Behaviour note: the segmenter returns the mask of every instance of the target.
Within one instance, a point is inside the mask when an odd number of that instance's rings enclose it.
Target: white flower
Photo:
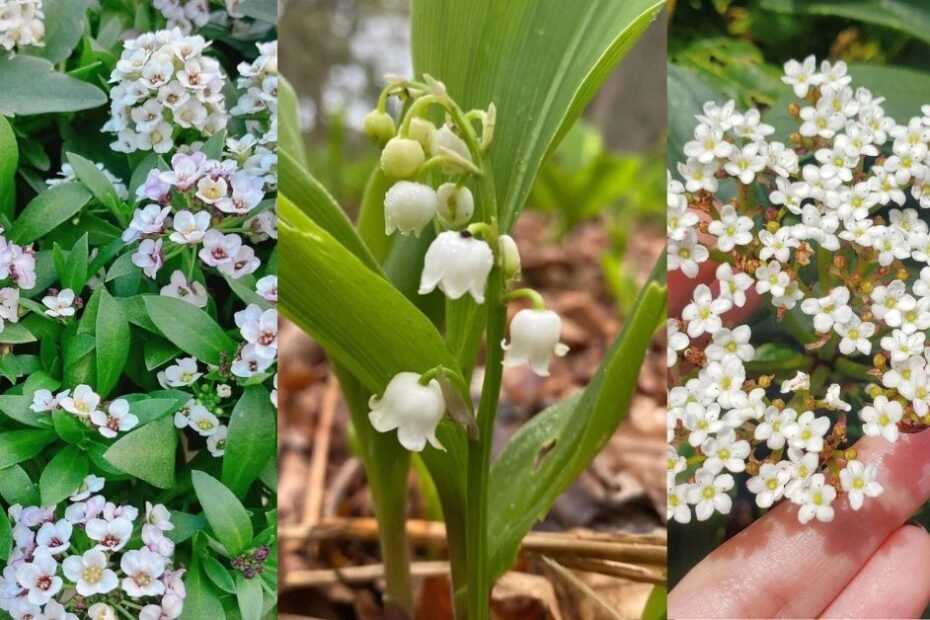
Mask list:
[[[87,499],[92,495],[102,490],[105,484],[105,479],[91,474],[86,477],[76,492],[69,497],[70,501],[75,502],[79,502]]]
[[[841,337],[838,348],[843,355],[851,355],[857,352],[863,355],[870,355],[872,348],[871,338],[875,335],[876,328],[874,324],[870,322],[863,322],[857,315],[852,315],[849,320],[844,323],[834,323],[834,329]]]
[[[700,124],[695,129],[694,140],[684,144],[683,151],[685,155],[703,164],[708,164],[717,159],[726,159],[736,148],[732,143],[725,141],[723,131],[711,128],[706,125]]]
[[[710,255],[709,250],[698,242],[697,232],[692,229],[685,229],[680,239],[670,239],[667,254],[669,271],[680,270],[689,278],[695,278],[699,272],[700,263],[707,261]]]
[[[228,433],[228,427],[222,424],[215,432],[207,437],[207,448],[211,455],[215,457],[220,457],[224,455]]]
[[[208,303],[208,294],[205,288],[201,283],[194,280],[188,281],[183,271],[179,270],[175,270],[170,277],[170,283],[160,289],[160,294],[164,296],[180,299],[188,302],[197,307],[204,308]]]
[[[789,471],[785,468],[772,463],[762,463],[758,474],[747,481],[747,489],[756,495],[756,503],[761,508],[768,508],[781,499],[784,494],[786,485],[790,477]]]
[[[103,603],[94,603],[88,610],[88,614],[89,620],[118,620],[118,617],[114,609],[108,605]]]
[[[667,319],[667,366],[670,368],[676,364],[678,359],[678,352],[686,349],[690,344],[690,340],[687,334],[679,330],[679,322],[675,319]]]
[[[836,383],[832,383],[828,388],[824,401],[824,405],[829,409],[847,412],[851,410],[851,405],[841,399],[840,395],[841,391],[841,386]]]
[[[702,467],[715,475],[725,468],[729,471],[738,473],[746,470],[746,460],[750,453],[750,446],[747,440],[737,440],[735,432],[732,428],[727,428],[720,431],[716,437],[706,439],[701,446],[701,450],[707,457]]]
[[[390,188],[385,195],[384,204],[385,234],[390,235],[396,230],[405,235],[412,234],[419,236],[420,232],[431,222],[436,213],[439,203],[436,191],[428,185],[407,181],[399,181]]]
[[[732,301],[733,305],[740,308],[746,304],[746,291],[753,286],[753,278],[747,274],[740,272],[734,272],[731,266],[727,263],[721,263],[717,268],[715,275],[719,285],[719,298],[726,299]]]
[[[734,486],[734,480],[731,474],[726,473],[715,476],[712,472],[703,469],[696,472],[695,477],[695,482],[688,491],[688,503],[695,505],[695,515],[699,521],[704,521],[710,518],[715,511],[724,514],[728,514],[732,506],[732,498],[727,494]]]
[[[170,520],[170,511],[162,504],[153,504],[147,501],[146,505],[145,522],[165,531],[173,530],[174,526]]]
[[[101,550],[93,549],[85,552],[82,556],[71,556],[65,559],[62,566],[65,577],[75,584],[77,593],[83,596],[92,596],[96,594],[105,594],[118,587],[118,579],[115,572],[108,568],[107,556]]]
[[[794,92],[797,97],[802,98],[806,97],[810,87],[815,86],[821,83],[822,77],[816,72],[816,60],[814,56],[810,54],[802,63],[792,59],[786,62],[784,66],[785,75],[781,78],[783,82],[793,87]]]
[[[128,543],[133,531],[133,526],[131,521],[125,518],[120,517],[109,521],[97,518],[89,520],[86,525],[86,531],[88,538],[97,542],[95,549],[106,552],[120,551]]]
[[[436,194],[438,201],[437,215],[445,228],[457,229],[468,223],[472,218],[474,211],[474,199],[472,193],[467,187],[458,185],[454,183],[444,183],[437,189]]]
[[[60,406],[66,411],[80,417],[89,417],[98,407],[100,403],[100,396],[95,393],[90,386],[81,384],[74,389],[71,395],[62,397],[59,402]]]
[[[108,438],[115,438],[119,432],[126,432],[134,428],[138,425],[139,421],[138,417],[131,413],[129,409],[129,403],[124,399],[116,399],[109,404],[106,414],[99,410],[93,411],[90,416],[91,422],[97,426],[101,435]]]
[[[44,37],[45,31],[43,5],[42,0],[17,0],[13,2],[5,2],[0,6],[4,10],[0,14],[0,47],[7,51],[12,51],[16,47],[29,45],[44,46]]]
[[[199,251],[198,255],[205,264],[215,267],[233,262],[234,259],[242,246],[242,240],[240,236],[233,233],[224,235],[220,230],[212,229],[205,233],[203,240],[203,248]]]
[[[160,578],[165,571],[166,565],[164,557],[147,549],[129,551],[123,555],[120,561],[120,568],[126,576],[122,581],[122,588],[131,598],[138,598],[148,596],[159,596],[165,593],[165,584]]]
[[[263,310],[255,304],[249,304],[246,309],[235,313],[234,318],[244,340],[255,345],[255,350],[258,355],[263,357],[272,358],[276,355],[278,346],[278,314],[276,309]]]
[[[204,237],[210,225],[211,219],[209,211],[200,211],[196,213],[186,210],[181,210],[175,214],[172,223],[174,230],[168,238],[173,242],[179,244],[195,244],[200,242]]]
[[[56,555],[67,551],[70,547],[70,541],[73,530],[72,524],[66,520],[63,519],[56,522],[47,522],[42,524],[36,535],[35,541],[38,549],[43,550],[52,555]]]
[[[884,394],[876,397],[873,404],[863,407],[860,413],[860,417],[864,423],[863,428],[864,434],[868,436],[882,436],[888,441],[894,443],[898,439],[899,433],[898,424],[903,416],[903,409],[901,403],[895,400],[891,402]]]
[[[419,290],[419,294],[428,294],[438,287],[449,299],[458,299],[469,292],[477,303],[483,303],[486,283],[494,262],[492,250],[486,242],[473,238],[470,234],[453,231],[446,231],[439,234],[431,244],[426,252]]]
[[[825,475],[818,473],[811,476],[806,486],[802,489],[794,500],[799,504],[798,519],[800,523],[805,524],[815,518],[822,522],[831,522],[834,518],[834,510],[831,505],[836,497],[836,490],[826,482]]]
[[[34,605],[45,605],[61,590],[63,583],[62,579],[57,575],[58,564],[48,552],[37,552],[31,562],[21,564],[16,571],[16,578],[19,584],[27,590],[27,600]]]
[[[52,317],[66,317],[73,316],[75,312],[73,305],[75,298],[74,292],[70,289],[63,289],[56,295],[50,295],[43,298],[43,303],[48,309],[44,313]]]
[[[206,408],[199,404],[195,404],[190,407],[189,424],[191,428],[201,435],[207,437],[217,432],[221,425],[218,418]]]
[[[158,376],[160,381],[164,387],[182,387],[190,385],[199,379],[202,375],[198,370],[197,362],[196,358],[190,357],[178,359],[176,364],[167,367],[162,375]]]
[[[714,333],[722,327],[722,322],[719,316],[732,308],[732,303],[729,299],[720,298],[714,299],[709,286],[700,283],[694,290],[692,302],[685,307],[682,312],[682,318],[688,322],[687,333],[691,338],[695,338],[705,333]]]
[[[691,485],[686,483],[668,487],[667,493],[668,497],[667,508],[667,520],[673,520],[679,523],[685,524],[690,522],[692,516],[690,507],[688,505],[688,496]]]
[[[797,371],[796,375],[791,379],[782,382],[780,390],[783,394],[810,389],[810,377],[808,374],[801,371]]]
[[[705,348],[705,353],[708,359],[714,361],[721,361],[729,357],[734,356],[738,359],[745,362],[752,361],[756,349],[749,342],[751,335],[751,329],[746,325],[740,325],[733,330],[722,328],[713,333],[713,342]]]
[[[754,434],[754,438],[758,440],[765,440],[768,448],[775,450],[783,448],[786,442],[788,433],[792,431],[794,425],[797,419],[797,413],[794,409],[788,408],[781,410],[773,406],[766,409],[763,420],[755,429]]]
[[[844,286],[833,288],[826,297],[815,299],[809,298],[804,300],[801,305],[801,309],[805,314],[814,315],[813,325],[819,333],[828,333],[836,323],[844,324],[850,321],[853,312],[849,305],[850,291]]]
[[[56,397],[50,390],[44,389],[37,389],[33,395],[33,402],[29,408],[36,413],[50,412],[59,408],[60,399],[69,394],[67,390],[59,393]]]
[[[853,510],[858,510],[862,507],[865,497],[877,498],[883,491],[883,487],[875,480],[877,476],[877,467],[873,464],[866,465],[859,460],[850,460],[844,469],[840,471],[839,476],[843,490],[847,492],[850,505]]]
[[[170,207],[165,207],[155,204],[150,204],[141,209],[136,209],[128,228],[122,233],[122,240],[128,244],[139,239],[140,237],[160,234],[164,230],[166,220],[171,212]]]
[[[564,356],[568,351],[568,347],[559,341],[561,330],[561,320],[558,314],[552,310],[524,309],[516,313],[510,325],[511,342],[508,346],[505,340],[500,344],[506,352],[503,362],[505,367],[512,367],[527,363],[538,376],[549,376],[549,361],[551,355]]]
[[[256,281],[256,290],[257,294],[266,300],[272,302],[278,302],[277,281],[277,276],[272,274],[273,275],[266,275]]]
[[[265,372],[275,361],[275,356],[260,355],[257,349],[257,345],[253,343],[247,343],[240,351],[236,359],[232,364],[231,371],[234,376],[245,378],[251,377],[258,373]]]
[[[164,263],[164,258],[162,248],[162,238],[157,240],[147,239],[142,240],[136,251],[131,257],[133,264],[143,269],[146,276],[154,279]]]
[[[790,447],[799,450],[805,450],[809,452],[820,452],[824,445],[824,436],[830,428],[830,420],[826,416],[817,418],[813,411],[806,411],[800,415],[795,423],[785,430]]]
[[[419,373],[401,372],[391,379],[381,398],[372,396],[369,402],[370,411],[369,419],[376,431],[384,433],[398,429],[398,439],[403,447],[410,451],[421,452],[428,441],[434,448],[444,449],[435,435],[436,428],[445,414],[446,406],[439,383],[433,378],[426,385],[421,385]]]

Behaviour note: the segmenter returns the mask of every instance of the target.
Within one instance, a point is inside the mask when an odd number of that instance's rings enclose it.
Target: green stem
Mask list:
[[[532,303],[535,310],[545,310],[546,307],[544,299],[538,291],[528,288],[520,288],[506,293],[503,297],[503,302],[509,302],[521,298],[529,299]]]
[[[499,344],[504,337],[506,325],[506,309],[502,302],[503,279],[500,269],[495,266],[488,279],[486,300],[488,312],[485,376],[478,413],[479,439],[468,444],[467,518],[466,522],[468,593],[468,620],[487,620],[489,615],[490,580],[488,562],[488,485],[490,466],[490,456],[494,427],[501,387],[503,368],[503,351]]]

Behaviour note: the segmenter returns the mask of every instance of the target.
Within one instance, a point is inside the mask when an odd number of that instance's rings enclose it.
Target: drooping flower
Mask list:
[[[492,250],[486,242],[476,239],[469,234],[446,230],[438,235],[426,252],[419,290],[419,294],[428,294],[438,287],[449,299],[458,299],[468,292],[478,304],[483,303],[487,279],[494,262]]]
[[[439,383],[433,378],[426,385],[421,385],[419,373],[401,372],[390,381],[382,397],[372,396],[369,402],[370,411],[369,419],[376,430],[383,433],[397,430],[398,439],[403,447],[411,451],[420,452],[425,448],[427,442],[435,448],[444,449],[435,435],[436,428],[445,414],[446,406]]]
[[[538,376],[549,376],[549,362],[552,355],[562,357],[568,352],[568,347],[559,341],[561,332],[561,320],[558,314],[552,310],[524,309],[516,313],[510,325],[511,342],[502,341],[501,345],[506,351],[503,362],[505,367],[513,367],[527,363]]]

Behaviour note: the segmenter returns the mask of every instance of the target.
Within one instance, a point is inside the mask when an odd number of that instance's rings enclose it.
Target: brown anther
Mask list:
[[[695,346],[691,346],[684,351],[683,357],[691,364],[695,366],[702,367],[706,365],[707,361],[706,355],[704,353],[701,349]]]
[[[774,375],[763,375],[758,378],[758,382],[759,386],[766,389],[771,386]]]
[[[791,102],[788,106],[788,113],[793,117],[798,117],[800,113],[800,106],[795,102]],[[794,135],[796,134],[791,134]]]
[[[879,369],[884,368],[886,364],[886,359],[884,355],[878,352],[873,358],[873,366]]]
[[[842,270],[846,269],[847,263],[847,259],[842,255],[838,254],[833,256],[833,264],[837,269]]]
[[[779,398],[772,400],[771,405],[780,411],[785,409],[786,404],[785,403],[782,399]]]

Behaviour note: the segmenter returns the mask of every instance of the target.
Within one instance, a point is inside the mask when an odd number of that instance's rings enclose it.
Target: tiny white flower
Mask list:
[[[131,521],[125,518],[120,517],[109,521],[99,518],[88,521],[85,528],[88,537],[97,543],[95,549],[106,552],[120,551],[128,543],[133,531],[133,526]]]
[[[113,590],[118,586],[119,582],[115,572],[108,568],[107,556],[100,550],[92,549],[79,556],[71,556],[65,559],[62,566],[65,577],[75,584],[76,592],[82,596],[92,596],[96,594],[105,594]]]
[[[715,299],[709,287],[704,284],[699,284],[694,290],[692,302],[685,307],[682,312],[682,318],[688,322],[687,333],[691,338],[695,338],[705,333],[714,333],[723,326],[720,316],[732,307],[732,303],[729,299],[719,298]]]
[[[667,520],[673,520],[679,523],[685,524],[690,523],[692,515],[691,510],[688,504],[688,496],[691,486],[690,484],[684,483],[668,487],[667,495],[668,499],[667,504]]]
[[[62,397],[59,402],[60,406],[66,411],[82,418],[88,418],[93,412],[97,410],[100,404],[100,396],[94,392],[90,386],[82,384],[76,387],[70,395]]]
[[[468,292],[478,304],[484,303],[484,293],[487,279],[494,262],[492,250],[486,242],[473,238],[470,234],[453,231],[446,231],[439,234],[429,247],[425,255],[419,290],[419,294],[428,294],[438,287],[449,299],[458,299]]]
[[[898,424],[903,416],[903,409],[901,403],[895,400],[891,401],[883,394],[874,399],[873,405],[866,405],[860,412],[860,417],[864,423],[863,428],[864,434],[868,436],[882,436],[888,441],[893,443],[897,441],[899,434]]]
[[[392,378],[381,397],[372,396],[369,402],[370,411],[369,419],[376,430],[383,433],[397,430],[400,443],[408,450],[418,452],[423,450],[428,441],[434,448],[443,449],[435,434],[436,428],[445,414],[446,406],[439,383],[432,378],[426,386],[420,383],[421,377],[418,373],[402,372]]]
[[[391,235],[395,230],[404,235],[419,236],[420,232],[430,223],[436,214],[439,203],[436,190],[427,185],[408,181],[398,181],[385,193],[385,235]]]
[[[93,411],[90,416],[91,422],[97,426],[101,435],[108,438],[115,438],[119,432],[127,432],[137,426],[139,422],[138,417],[130,412],[129,406],[129,402],[124,399],[116,399],[111,402],[107,409],[107,414],[99,410]]]
[[[783,497],[786,485],[790,477],[789,471],[785,468],[772,463],[762,463],[758,474],[747,481],[747,489],[756,495],[756,503],[761,508],[769,508]]]
[[[194,280],[188,281],[183,271],[179,270],[175,270],[170,277],[170,283],[160,289],[160,295],[181,299],[197,307],[204,308],[208,303],[209,298],[205,288],[201,283]]]
[[[727,473],[716,475],[709,471],[701,469],[695,473],[695,482],[688,491],[688,503],[695,505],[695,515],[700,522],[709,519],[716,512],[723,514],[728,514],[732,506],[732,499],[728,493],[734,486],[733,476]]]
[[[228,433],[228,427],[222,424],[215,432],[207,437],[207,448],[211,455],[215,457],[220,457],[224,455]]]
[[[810,390],[810,377],[808,374],[801,371],[797,371],[796,375],[791,379],[786,380],[782,382],[780,390],[782,394],[790,393],[802,390]]]
[[[878,497],[883,491],[882,485],[876,481],[877,469],[874,464],[867,465],[857,460],[850,460],[844,469],[840,471],[839,476],[843,490],[847,492],[850,505],[853,510],[858,510],[862,507],[865,497]]]
[[[189,426],[201,435],[207,437],[215,433],[221,425],[219,419],[207,409],[198,403],[190,407]]]
[[[120,561],[120,567],[125,576],[121,583],[123,591],[133,598],[152,596],[159,596],[165,593],[166,585],[160,578],[165,571],[166,565],[164,557],[147,549],[129,551],[123,555]]]
[[[45,312],[46,315],[58,318],[69,317],[75,315],[75,309],[73,306],[75,298],[74,292],[70,289],[63,289],[56,295],[51,295],[43,297],[43,304],[48,308]]]
[[[702,467],[715,475],[724,469],[732,472],[738,473],[746,470],[746,460],[750,453],[750,446],[747,440],[737,440],[735,432],[732,428],[727,428],[720,431],[715,437],[706,439],[700,449],[707,457]]]
[[[796,501],[800,506],[798,513],[798,521],[805,524],[815,518],[822,522],[831,522],[834,518],[834,510],[831,505],[836,497],[836,489],[828,484],[823,474],[818,473],[812,475],[806,485],[799,493]]]
[[[511,342],[508,346],[505,339],[501,344],[506,353],[503,361],[504,367],[512,367],[527,363],[538,376],[549,376],[549,360],[552,355],[563,356],[568,352],[568,347],[559,341],[561,330],[561,320],[558,314],[551,310],[523,309],[516,313],[510,325]]]
[[[26,597],[30,604],[42,606],[49,602],[62,588],[63,580],[57,574],[58,564],[48,552],[38,552],[31,562],[21,564],[16,571],[16,579],[20,586],[26,589],[27,593]]]

